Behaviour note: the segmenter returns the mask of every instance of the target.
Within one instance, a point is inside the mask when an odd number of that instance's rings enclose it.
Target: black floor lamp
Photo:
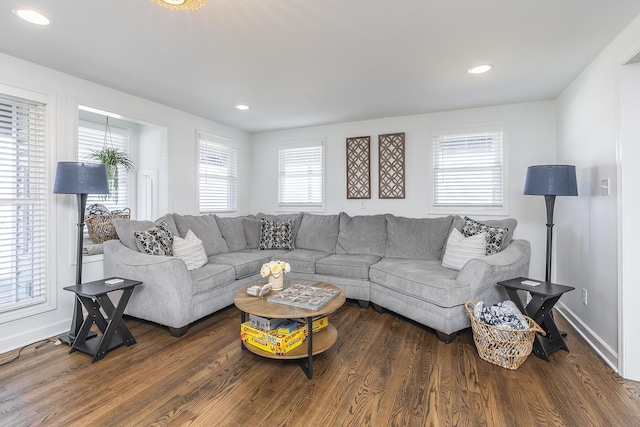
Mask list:
[[[553,215],[555,200],[556,196],[578,196],[575,166],[571,165],[538,165],[528,167],[524,189],[524,195],[543,195],[545,198],[547,218],[546,266],[545,281],[550,283],[551,279],[551,265],[553,233]]]
[[[106,168],[103,164],[74,162],[58,162],[53,192],[59,194],[77,194],[78,217],[77,230],[76,285],[80,284],[82,280],[83,238],[84,225],[84,215],[88,194],[109,194],[109,189]],[[72,345],[83,321],[81,302],[76,298],[70,331],[67,335],[60,337],[61,342]]]

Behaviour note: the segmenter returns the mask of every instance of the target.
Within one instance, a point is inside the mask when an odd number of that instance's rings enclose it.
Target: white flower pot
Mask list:
[[[284,286],[284,274],[281,273],[278,277],[271,275],[268,276],[268,281],[272,286],[272,290],[282,290]]]

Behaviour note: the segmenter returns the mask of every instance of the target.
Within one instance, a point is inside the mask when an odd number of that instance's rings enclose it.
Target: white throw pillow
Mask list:
[[[189,270],[197,269],[205,265],[208,261],[202,241],[189,229],[184,239],[179,237],[174,237],[173,246],[173,255],[183,260]]]
[[[469,260],[486,256],[486,233],[484,232],[466,238],[458,230],[454,228],[449,236],[442,262],[442,266],[451,269],[460,270]]]

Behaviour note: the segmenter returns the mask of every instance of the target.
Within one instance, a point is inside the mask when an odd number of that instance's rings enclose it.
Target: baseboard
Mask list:
[[[580,335],[613,370],[617,373],[618,371],[618,352],[612,348],[607,344],[563,303],[559,302],[554,308]]]
[[[0,337],[0,354],[15,350],[27,345],[49,338],[68,333],[70,322],[69,318],[65,320],[26,331],[22,331],[13,335]]]

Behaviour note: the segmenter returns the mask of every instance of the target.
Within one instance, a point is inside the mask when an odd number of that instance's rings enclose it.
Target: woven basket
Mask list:
[[[466,302],[465,307],[470,316],[474,340],[476,347],[481,358],[486,361],[508,369],[515,370],[527,359],[531,352],[536,333],[541,333],[545,335],[544,330],[539,326],[529,316],[524,316],[529,325],[529,329],[519,330],[499,328],[485,323],[477,319],[474,314],[474,310],[475,304],[471,302]]]
[[[113,224],[113,219],[117,218],[128,219],[130,218],[131,211],[129,208],[125,208],[122,213],[118,214],[92,215],[88,216],[85,220],[89,236],[94,243],[98,244],[108,240],[119,239]]]

